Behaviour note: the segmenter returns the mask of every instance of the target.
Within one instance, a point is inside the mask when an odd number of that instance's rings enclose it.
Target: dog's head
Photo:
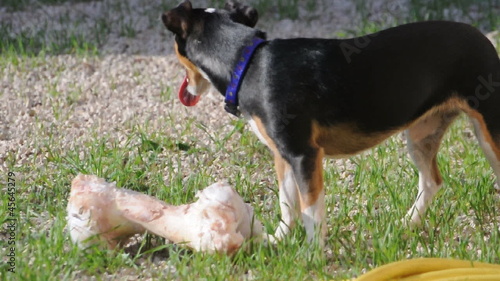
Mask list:
[[[179,98],[184,105],[189,106],[195,105],[199,100],[201,95],[205,93],[210,87],[210,83],[207,74],[198,66],[193,61],[187,53],[194,53],[193,49],[205,42],[210,34],[216,27],[213,22],[220,23],[220,26],[227,26],[228,23],[244,25],[253,28],[256,24],[258,20],[258,14],[255,9],[241,4],[237,2],[231,1],[226,4],[223,10],[217,10],[212,8],[202,9],[194,9],[190,1],[186,0],[175,8],[164,13],[161,18],[166,28],[175,34],[175,51],[178,58],[181,63],[186,69],[186,76],[179,91]],[[211,47],[205,47],[206,50]]]

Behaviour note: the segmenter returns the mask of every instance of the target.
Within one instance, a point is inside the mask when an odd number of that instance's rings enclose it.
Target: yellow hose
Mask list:
[[[500,264],[493,264],[460,260],[436,258],[420,258],[409,260],[395,262],[376,268],[352,281],[462,281],[466,280],[471,281],[481,281],[485,280],[492,281],[500,281]]]

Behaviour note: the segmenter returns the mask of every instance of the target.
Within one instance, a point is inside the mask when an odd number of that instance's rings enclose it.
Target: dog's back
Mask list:
[[[329,124],[343,122],[353,122],[368,132],[377,132],[396,129],[406,125],[428,111],[434,106],[444,102],[454,96],[462,98],[471,107],[479,111],[484,107],[490,115],[500,110],[490,110],[493,105],[500,106],[500,61],[494,47],[477,29],[465,24],[450,22],[425,22],[404,25],[361,37],[345,40],[313,39],[291,39],[271,41],[267,50],[268,56],[268,71],[265,75],[274,79],[255,79],[266,83],[265,88],[281,89],[274,94],[287,96],[275,99],[281,102],[289,101],[291,108],[300,103],[300,110],[315,113],[314,118],[321,123]],[[495,132],[500,133],[500,128],[494,128],[498,123],[491,126]],[[492,116],[491,120],[499,120],[498,116]],[[494,82],[483,86],[484,81]]]

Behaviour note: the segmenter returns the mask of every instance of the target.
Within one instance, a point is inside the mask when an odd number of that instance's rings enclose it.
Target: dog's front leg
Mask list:
[[[268,235],[267,239],[271,242],[275,242],[282,239],[287,235],[294,226],[299,216],[300,211],[299,192],[294,175],[294,170],[290,164],[282,155],[273,139],[269,137],[267,130],[260,118],[253,115],[249,121],[250,126],[257,136],[273,153],[279,188],[279,201],[281,212],[281,219],[279,225],[274,234],[274,236]]]
[[[295,157],[290,161],[293,169],[295,181],[298,186],[300,201],[300,208],[304,225],[309,242],[317,241],[321,247],[324,244],[326,235],[325,208],[325,196],[323,186],[323,168],[322,161],[324,154],[323,149],[319,148],[311,148],[303,154]]]
[[[274,235],[274,239],[280,240],[290,232],[291,228],[294,227],[300,211],[299,196],[298,188],[295,181],[293,169],[289,163],[281,157],[279,153],[275,152],[274,158],[279,187],[279,200],[281,212],[281,221]]]
[[[272,138],[268,135],[266,127],[260,118],[253,116],[249,122],[253,131],[256,133],[260,140],[270,148],[274,156],[275,164],[279,185],[279,196],[282,218],[276,231],[274,237],[268,237],[271,241],[275,239],[279,240],[289,233],[291,228],[295,225],[295,221],[301,211],[308,239],[310,242],[317,238],[320,244],[323,244],[326,233],[326,226],[324,222],[325,212],[325,207],[323,185],[323,176],[322,161],[324,154],[323,149],[318,147],[312,147],[307,139],[294,139],[285,137],[295,133],[283,133],[283,129],[278,133],[271,131]],[[292,128],[300,128],[301,124],[293,126],[288,124]],[[294,144],[291,143],[294,141],[299,141]],[[267,127],[273,127],[269,125]]]

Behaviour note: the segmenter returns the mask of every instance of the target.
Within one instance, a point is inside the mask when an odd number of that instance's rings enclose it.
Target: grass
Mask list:
[[[35,1],[31,0],[3,0],[0,6],[6,7],[7,8],[11,11],[17,11],[25,9],[30,7],[37,6],[39,7],[45,5],[56,5],[65,3],[70,2],[68,3],[90,2],[94,0],[39,0]]]
[[[279,217],[276,183],[270,153],[244,126],[242,121],[227,121],[224,129],[217,130],[194,117],[183,120],[174,113],[161,117],[161,129],[149,122],[119,124],[120,138],[99,132],[99,128],[92,126],[85,141],[68,145],[55,124],[69,119],[77,113],[73,108],[82,100],[83,90],[75,83],[68,92],[58,90],[57,85],[50,82],[43,103],[50,104],[52,123],[34,116],[34,128],[29,137],[33,142],[34,153],[19,163],[18,151],[7,151],[3,158],[5,168],[2,178],[10,171],[15,173],[17,191],[16,276],[7,272],[8,264],[0,263],[0,280],[86,280],[94,277],[98,280],[147,279],[160,280],[220,280],[245,279],[268,280],[346,279],[356,276],[368,269],[396,260],[419,257],[446,257],[500,263],[500,230],[498,218],[499,194],[493,188],[494,178],[490,167],[469,131],[465,118],[460,119],[445,137],[438,160],[444,179],[444,186],[433,203],[422,229],[408,230],[398,223],[417,196],[417,172],[408,157],[401,137],[394,137],[382,145],[357,157],[341,161],[325,160],[328,215],[328,240],[325,250],[311,249],[304,241],[304,231],[297,227],[286,240],[274,246],[254,244],[249,252],[240,252],[233,257],[195,253],[148,235],[139,238],[138,246],[114,251],[94,249],[81,250],[72,244],[65,229],[65,210],[71,179],[78,173],[96,174],[120,186],[153,195],[172,204],[190,203],[197,190],[221,179],[228,179],[241,195],[254,206],[257,215],[270,233],[278,223]],[[107,42],[109,32],[128,37],[137,37],[135,23],[122,18],[116,19],[104,16],[91,27],[92,37],[81,34],[82,21],[68,31],[48,32],[43,26],[36,30],[21,30],[18,34],[9,22],[0,22],[0,34],[10,34],[0,38],[0,65],[4,71],[19,69],[26,72],[46,65],[45,56],[70,55],[100,60],[100,47]],[[401,23],[421,19],[446,18],[449,6],[457,6],[466,16],[471,7],[488,2],[490,9],[480,8],[487,13],[472,23],[485,29],[498,26],[498,1],[411,1],[408,15],[400,19]],[[303,5],[297,1],[278,1],[274,3],[256,0],[255,4],[268,13],[278,13],[280,18],[298,18],[299,4],[314,10],[313,0]],[[379,30],[389,23],[369,21],[369,13],[359,2],[357,6],[361,20],[357,30],[345,31],[346,36]],[[158,103],[170,105],[175,96],[171,88],[166,87],[155,97]],[[14,12],[28,9],[27,1],[1,1]],[[110,11],[132,11],[125,3],[106,4]],[[0,218],[7,218],[7,197],[1,196]],[[1,93],[29,101],[29,88],[26,93]],[[6,232],[0,232],[3,259],[6,255]],[[47,0],[35,2],[45,5],[58,5],[65,0]],[[157,7],[142,11],[153,18]],[[65,72],[66,68],[56,68],[54,72],[57,77]],[[170,1],[161,1],[162,8],[171,5]],[[137,71],[138,81],[145,78]],[[64,24],[68,17],[60,17]]]
[[[410,22],[432,20],[449,20],[466,22],[484,31],[496,30],[500,23],[500,0],[410,0],[407,7],[401,7],[389,2],[384,6],[387,10],[386,14],[391,16],[374,18],[372,15],[371,10],[373,3],[360,0],[355,0],[354,2],[359,18],[358,28],[350,31],[348,35],[353,35],[358,36],[373,32],[379,29]],[[400,10],[407,10],[406,14]]]

